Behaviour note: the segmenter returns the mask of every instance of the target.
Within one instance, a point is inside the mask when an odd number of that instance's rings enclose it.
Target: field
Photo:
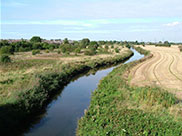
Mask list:
[[[5,103],[10,100],[7,100],[13,98],[15,94],[20,92],[20,91],[29,89],[38,84],[38,79],[37,81],[36,75],[39,75],[44,73],[55,72],[61,72],[61,67],[64,65],[75,64],[79,65],[80,64],[89,63],[93,61],[97,62],[99,60],[108,60],[108,58],[113,59],[111,58],[115,57],[121,53],[121,54],[125,54],[128,50],[129,49],[120,47],[120,53],[115,53],[101,54],[90,56],[82,54],[71,54],[67,55],[63,54],[58,54],[56,50],[48,53],[44,52],[46,51],[41,51],[41,53],[33,56],[31,52],[20,52],[16,53],[13,55],[11,55],[12,63],[7,63],[5,64],[1,63],[0,68],[0,99],[0,104],[5,104]]]
[[[131,85],[144,86],[159,86],[163,88],[168,90],[173,93],[179,98],[182,99],[182,89],[182,54],[178,48],[177,46],[167,47],[166,47],[165,47],[145,46],[147,47],[142,47],[146,50],[148,50],[152,53],[153,57],[145,62],[141,63],[136,66],[131,70],[130,74],[131,82],[130,80]]]
[[[13,132],[14,134],[18,135],[24,127],[21,126],[22,122],[28,128],[31,118],[38,114],[42,109],[44,109],[49,102],[56,94],[60,93],[61,89],[75,77],[87,71],[101,67],[114,65],[120,63],[129,58],[133,53],[127,48],[119,47],[121,48],[119,53],[115,53],[111,52],[107,54],[85,55],[80,53],[75,55],[76,54],[58,54],[57,51],[54,51],[47,53],[42,50],[38,55],[32,55],[31,52],[18,52],[11,56],[11,63],[1,63],[0,68],[1,73],[0,76],[0,111],[0,132],[3,134],[8,134]]]
[[[79,121],[79,125],[77,131],[77,135],[80,136],[91,135],[89,136],[102,135],[109,135],[111,136],[118,135],[124,136],[129,135],[134,136],[147,135],[145,136],[152,135],[181,136],[182,134],[182,109],[181,100],[167,90],[161,88],[157,86],[137,86],[128,84],[132,79],[131,74],[129,77],[127,72],[133,71],[133,66],[134,68],[150,61],[151,57],[150,53],[138,47],[139,52],[146,54],[146,57],[138,61],[135,61],[128,64],[122,65],[112,71],[108,76],[101,80],[97,90],[95,90],[92,96],[90,105],[84,116]],[[145,47],[147,48],[151,48],[162,49],[157,47]],[[177,51],[175,46],[172,50]],[[168,50],[168,47],[163,49]]]

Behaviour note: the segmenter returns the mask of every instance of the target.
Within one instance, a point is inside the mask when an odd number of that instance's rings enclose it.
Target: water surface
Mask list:
[[[116,67],[112,67],[110,68],[98,71],[93,75],[93,74],[86,76],[86,75],[81,77],[74,81],[69,83],[63,90],[61,94],[57,97],[57,99],[52,101],[48,106],[45,113],[42,115],[40,120],[30,128],[29,132],[24,135],[29,136],[71,136],[75,135],[75,131],[77,127],[77,123],[78,119],[84,115],[84,110],[88,108],[90,101],[92,91],[96,89],[98,84],[100,80],[113,70]],[[143,57],[144,56],[140,54],[133,49],[132,50],[135,54],[127,61],[124,63],[128,63],[135,60],[139,59]]]

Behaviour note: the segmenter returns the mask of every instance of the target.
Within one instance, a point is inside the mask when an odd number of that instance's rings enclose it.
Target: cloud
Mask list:
[[[164,26],[172,27],[180,25],[182,25],[182,22],[181,22],[175,21],[177,22],[167,23],[169,24],[164,24]]]

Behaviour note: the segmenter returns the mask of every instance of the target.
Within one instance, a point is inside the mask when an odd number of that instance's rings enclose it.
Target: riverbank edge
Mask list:
[[[78,121],[78,126],[76,131],[76,135],[78,136],[91,135],[89,136],[102,135],[124,135],[122,136],[129,135],[182,135],[182,122],[178,123],[175,121],[168,119],[161,120],[161,118],[155,114],[136,109],[131,109],[125,108],[120,109],[121,113],[118,113],[121,117],[120,119],[117,114],[117,113],[114,113],[115,105],[110,106],[112,102],[108,102],[110,98],[113,102],[119,98],[118,94],[113,96],[108,96],[116,92],[109,92],[113,88],[109,88],[108,84],[109,84],[111,80],[116,80],[112,77],[120,76],[124,80],[120,84],[124,84],[123,86],[130,91],[130,86],[128,82],[128,76],[130,69],[139,64],[153,57],[153,54],[149,51],[144,50],[142,47],[132,47],[140,53],[145,55],[145,57],[139,60],[131,62],[127,64],[122,65],[116,68],[110,73],[100,81],[97,89],[93,92],[88,110],[85,110],[84,116]],[[169,101],[168,105],[163,105],[169,107],[174,104],[178,102],[177,98],[173,95],[167,92],[161,92],[167,95],[170,99],[174,99]],[[122,124],[116,124],[119,120],[123,120]],[[119,75],[113,74],[118,71],[119,71],[120,69]],[[108,93],[103,91],[104,89],[108,89]],[[130,130],[126,130],[131,124]],[[117,86],[114,82],[112,87]],[[112,119],[116,121],[117,122],[112,122]],[[160,90],[162,88],[156,88]],[[167,117],[171,117],[168,114]],[[115,125],[109,125],[113,123]],[[113,128],[117,126],[117,129]],[[123,97],[121,95],[121,100]],[[125,119],[121,119],[123,117]],[[132,127],[134,128],[132,131]],[[126,127],[119,127],[124,126]],[[150,87],[147,88],[150,89]],[[147,124],[152,124],[150,125]]]
[[[93,69],[102,68],[100,67],[115,65],[123,62],[130,58],[133,54],[133,52],[129,50],[128,51],[120,55],[115,55],[114,57],[97,60],[88,61],[87,63],[81,64],[68,64],[63,66],[62,68],[63,72],[59,72],[45,73],[40,75],[36,75],[39,80],[39,81],[38,85],[33,87],[32,89],[26,90],[19,93],[15,102],[13,103],[7,104],[0,107],[1,112],[0,115],[0,134],[4,134],[8,135],[9,134],[20,135],[23,129],[24,130],[27,125],[27,129],[29,125],[29,121],[35,116],[43,109],[45,109],[45,108],[55,95],[59,94],[61,89],[67,84],[75,77],[83,73]]]

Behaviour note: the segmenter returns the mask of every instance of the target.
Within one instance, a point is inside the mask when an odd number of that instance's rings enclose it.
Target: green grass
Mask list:
[[[49,65],[53,65],[56,64],[56,60],[44,60],[36,59],[38,60],[33,59],[31,60],[16,60],[10,63],[5,64],[1,63],[0,64],[1,70],[4,72],[16,71],[25,70],[29,68],[35,67],[33,68],[38,68]]]
[[[133,46],[133,48],[141,54],[145,55],[149,55],[150,53],[151,52],[143,49],[144,48],[138,47]]]
[[[137,62],[133,62],[133,63],[122,65],[115,69],[99,83],[98,89],[93,92],[90,105],[84,116],[79,120],[78,124],[77,135],[82,136],[96,136],[94,135],[105,136],[107,135],[112,136],[120,136],[131,135],[135,136],[140,135],[144,135],[148,136],[158,135],[177,136],[182,135],[182,124],[181,115],[177,115],[177,118],[173,117],[175,116],[169,112],[171,107],[178,105],[178,99],[174,95],[169,93],[165,90],[155,87],[132,87],[128,85],[126,81],[127,79],[123,78],[123,74]]]
[[[121,62],[129,58],[133,54],[130,50],[120,55],[116,55],[113,57],[102,59],[86,60],[82,62],[78,62],[58,65],[55,65],[54,69],[46,71],[33,73],[33,75],[29,74],[22,74],[23,78],[16,73],[10,76],[11,80],[9,78],[5,80],[5,79],[0,82],[8,87],[8,85],[14,83],[17,87],[17,83],[22,89],[12,92],[11,90],[12,95],[8,96],[8,91],[5,97],[1,98],[0,109],[1,110],[0,115],[0,134],[6,134],[13,133],[17,135],[21,133],[22,125],[23,124],[29,123],[32,117],[40,111],[45,108],[51,99],[58,93],[60,93],[61,88],[72,80],[76,76],[82,73],[92,69],[100,68],[100,67],[113,65]],[[36,60],[29,61],[29,63],[25,61],[21,61],[22,63],[18,65],[19,61],[12,65],[8,65],[6,69],[10,69],[19,70],[19,71],[24,70],[29,67],[33,67],[38,68],[39,65],[40,69],[41,63],[43,63],[42,65],[48,64],[50,62],[46,60],[44,64],[44,60],[40,61]],[[32,83],[27,82],[31,79]],[[28,83],[27,84],[24,85],[21,83]],[[6,93],[6,90],[1,92]],[[53,62],[49,64],[54,64]],[[10,74],[9,72],[6,74]]]

